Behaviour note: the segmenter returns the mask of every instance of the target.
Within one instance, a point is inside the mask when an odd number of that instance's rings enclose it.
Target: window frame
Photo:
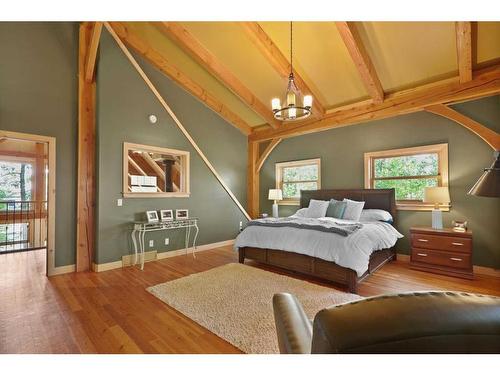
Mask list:
[[[396,177],[392,179],[408,179],[408,177],[419,178],[437,177],[438,182],[438,186],[449,187],[448,164],[448,143],[437,144],[388,150],[369,152],[364,153],[364,184],[366,189],[374,189],[374,183],[376,179],[374,177],[374,160],[384,158],[407,156],[434,153],[438,155],[438,174],[431,176],[424,176],[420,177],[414,176]],[[396,210],[429,211],[433,210],[434,204],[416,200],[396,200]],[[451,204],[441,204],[439,208],[443,211],[449,211]]]
[[[318,169],[318,179],[309,181],[293,181],[297,183],[302,182],[317,182],[317,189],[321,189],[321,158],[313,158],[311,159],[306,159],[300,160],[275,163],[275,183],[276,189],[282,189],[283,185],[283,169],[289,167],[299,167],[309,165],[317,165]],[[277,203],[280,205],[300,205],[300,199],[285,199],[285,198]]]

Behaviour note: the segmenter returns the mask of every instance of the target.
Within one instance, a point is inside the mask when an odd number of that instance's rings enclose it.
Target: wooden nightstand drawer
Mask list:
[[[468,254],[458,254],[450,252],[432,250],[416,248],[412,248],[411,259],[412,262],[417,262],[435,265],[464,269],[469,269],[472,267],[471,260],[471,256]]]
[[[417,247],[421,248],[430,249],[462,252],[467,253],[471,253],[472,247],[472,240],[469,238],[457,237],[441,235],[433,235],[418,233],[412,233],[411,237],[412,241],[412,247]]]

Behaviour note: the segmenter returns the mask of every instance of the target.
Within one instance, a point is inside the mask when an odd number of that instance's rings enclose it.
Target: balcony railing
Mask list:
[[[47,243],[47,201],[0,201],[0,253],[20,251],[25,251],[45,248]]]

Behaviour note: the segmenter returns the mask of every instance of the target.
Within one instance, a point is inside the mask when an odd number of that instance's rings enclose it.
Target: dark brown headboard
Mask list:
[[[332,199],[341,200],[345,198],[357,201],[365,201],[365,209],[382,209],[390,212],[393,217],[393,220],[396,221],[396,214],[395,189],[323,189],[319,190],[301,190],[300,206],[301,208],[308,207],[310,199],[323,200],[328,200]]]

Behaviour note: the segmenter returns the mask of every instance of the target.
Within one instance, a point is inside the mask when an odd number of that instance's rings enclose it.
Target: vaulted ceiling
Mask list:
[[[312,93],[316,104],[315,114],[318,118],[354,103],[369,103],[400,92],[436,82],[459,81],[459,55],[457,51],[458,30],[455,22],[362,22],[348,23],[322,22],[295,22],[293,37],[294,56],[293,62],[303,90]],[[128,22],[114,24],[114,28],[137,50],[152,53],[159,64],[168,64],[169,74],[184,82],[188,89],[206,98],[232,122],[241,122],[241,128],[266,128],[280,125],[273,122],[270,106],[271,98],[284,95],[289,61],[290,41],[290,25],[286,22],[241,23],[237,22]],[[500,22],[472,22],[470,30],[472,71],[500,63]]]

